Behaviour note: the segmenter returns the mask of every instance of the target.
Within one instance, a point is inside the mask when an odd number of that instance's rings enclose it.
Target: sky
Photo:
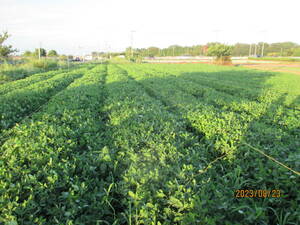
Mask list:
[[[93,51],[121,51],[132,44],[134,48],[151,47],[149,46],[166,47],[175,44],[187,46],[217,41],[225,44],[244,43],[255,43],[263,41],[270,43],[288,41],[300,43],[299,14],[300,0],[253,0],[249,1],[243,0],[170,0],[71,0],[0,0],[0,31],[8,31],[11,36],[6,43],[14,46],[21,53],[27,50],[33,50],[41,46],[47,50],[54,49],[61,54],[71,54],[76,55],[87,54]]]

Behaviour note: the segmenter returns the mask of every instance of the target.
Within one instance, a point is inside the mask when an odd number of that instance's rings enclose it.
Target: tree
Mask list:
[[[91,54],[93,59],[97,58],[99,55],[99,53],[95,51],[94,50]]]
[[[226,45],[222,44],[214,44],[216,45],[212,45],[208,48],[207,55],[210,56],[216,56],[216,58],[214,62],[217,64],[221,64],[226,65],[231,64],[231,59],[230,57],[232,53],[233,47],[233,46]]]
[[[11,53],[18,51],[17,50],[12,48],[12,45],[3,45],[3,43],[11,36],[7,33],[9,32],[3,32],[3,34],[0,34],[0,57],[4,57],[4,58],[8,57]]]
[[[67,60],[68,58],[68,56],[63,54],[59,56],[59,59],[62,60]]]
[[[160,49],[156,47],[149,47],[147,50],[148,54],[150,57],[159,56]]]
[[[51,57],[59,56],[58,55],[58,53],[54,50],[50,50],[47,55]]]
[[[236,43],[233,48],[232,53],[233,56],[248,56],[249,54],[250,45],[248,44],[240,43]],[[267,47],[265,43],[265,48]]]
[[[28,57],[32,56],[33,54],[33,53],[27,50],[27,52],[26,50],[23,54],[23,56]]]
[[[207,52],[208,56],[217,56],[215,57],[220,58],[224,56],[231,56],[233,47],[231,46],[226,45],[222,44],[217,44],[213,45],[209,47]]]
[[[41,57],[45,57],[47,54],[46,50],[42,48],[37,48],[36,50],[35,48],[34,56],[38,57],[39,56],[39,52],[40,50],[40,55]]]
[[[299,57],[300,55],[300,48],[296,48],[294,49],[293,50],[293,56],[295,56]]]

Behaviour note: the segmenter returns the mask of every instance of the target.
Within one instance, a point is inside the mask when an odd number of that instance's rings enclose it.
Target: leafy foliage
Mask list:
[[[61,71],[57,70],[55,71],[51,71],[47,72],[37,73],[33,75],[23,79],[17,80],[13,82],[9,82],[4,85],[1,85],[0,88],[0,95],[5,94],[12,91],[21,89],[40,81],[48,79],[58,74],[67,71]]]
[[[295,56],[300,57],[300,47],[293,49],[293,56]]]
[[[12,45],[3,45],[3,43],[11,36],[7,33],[9,32],[3,32],[3,34],[0,34],[0,58],[3,57],[7,57],[12,53],[18,51],[15,49],[13,49]]]
[[[217,56],[215,57],[220,58],[224,56],[231,56],[233,47],[232,46],[228,46],[223,44],[216,44],[214,45],[213,45],[208,48],[208,53],[206,53],[210,56]]]
[[[45,57],[47,54],[47,53],[46,49],[42,48],[36,48],[33,54],[35,57],[39,57],[39,54],[41,57]]]
[[[59,74],[49,79],[43,80],[23,88],[12,91],[0,97],[1,101],[0,112],[0,128],[5,129],[9,128],[13,125],[21,120],[25,116],[33,112],[38,109],[42,104],[47,102],[51,97],[53,95],[68,85],[75,79],[82,75],[82,71],[77,70],[72,72]]]
[[[28,50],[24,52],[23,55],[23,56],[28,57],[33,56],[33,53],[30,51]]]
[[[256,54],[259,55],[262,51],[262,46],[264,46],[264,55],[285,56],[297,56],[297,49],[299,48],[299,44],[291,42],[269,43],[265,43],[259,42],[261,43],[253,43],[249,44],[245,43],[237,43],[233,45],[232,52],[232,56],[245,56],[254,55],[256,47]],[[172,45],[166,48],[159,48],[154,46],[147,48],[140,48],[134,49],[134,51],[145,57],[166,56],[182,56],[186,55],[193,56],[202,56],[207,55],[207,51],[208,47],[222,43],[214,42],[209,42],[208,44],[202,45],[186,46]]]
[[[52,69],[57,68],[58,64],[58,62],[54,60],[49,60],[43,59],[41,60],[32,60],[31,62],[33,66],[33,67],[46,70],[47,69]]]
[[[54,50],[50,50],[47,54],[47,56],[53,57],[54,56],[58,56],[58,53]]]
[[[260,149],[294,169],[299,171],[300,94],[299,77],[291,74],[278,74],[233,67],[188,64],[184,65],[140,64],[87,65],[70,72],[51,73],[35,75],[20,81],[4,84],[8,93],[0,95],[2,129],[0,155],[0,223],[11,224],[199,224],[299,224],[299,177],[248,148],[245,142]],[[234,198],[236,189],[270,190],[275,189],[282,190],[281,198]]]

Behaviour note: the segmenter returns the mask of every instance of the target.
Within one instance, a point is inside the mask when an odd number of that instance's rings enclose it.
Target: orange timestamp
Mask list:
[[[235,190],[235,197],[238,198],[273,198],[280,198],[282,194],[280,190],[276,189],[272,190],[261,190],[243,189],[237,189],[239,190]]]

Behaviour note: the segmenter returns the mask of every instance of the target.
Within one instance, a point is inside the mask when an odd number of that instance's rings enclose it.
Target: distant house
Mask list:
[[[82,61],[80,57],[78,56],[76,56],[71,59],[70,60],[74,62],[78,62]]]
[[[93,58],[92,55],[85,55],[84,58],[85,61],[89,61],[94,59]]]

